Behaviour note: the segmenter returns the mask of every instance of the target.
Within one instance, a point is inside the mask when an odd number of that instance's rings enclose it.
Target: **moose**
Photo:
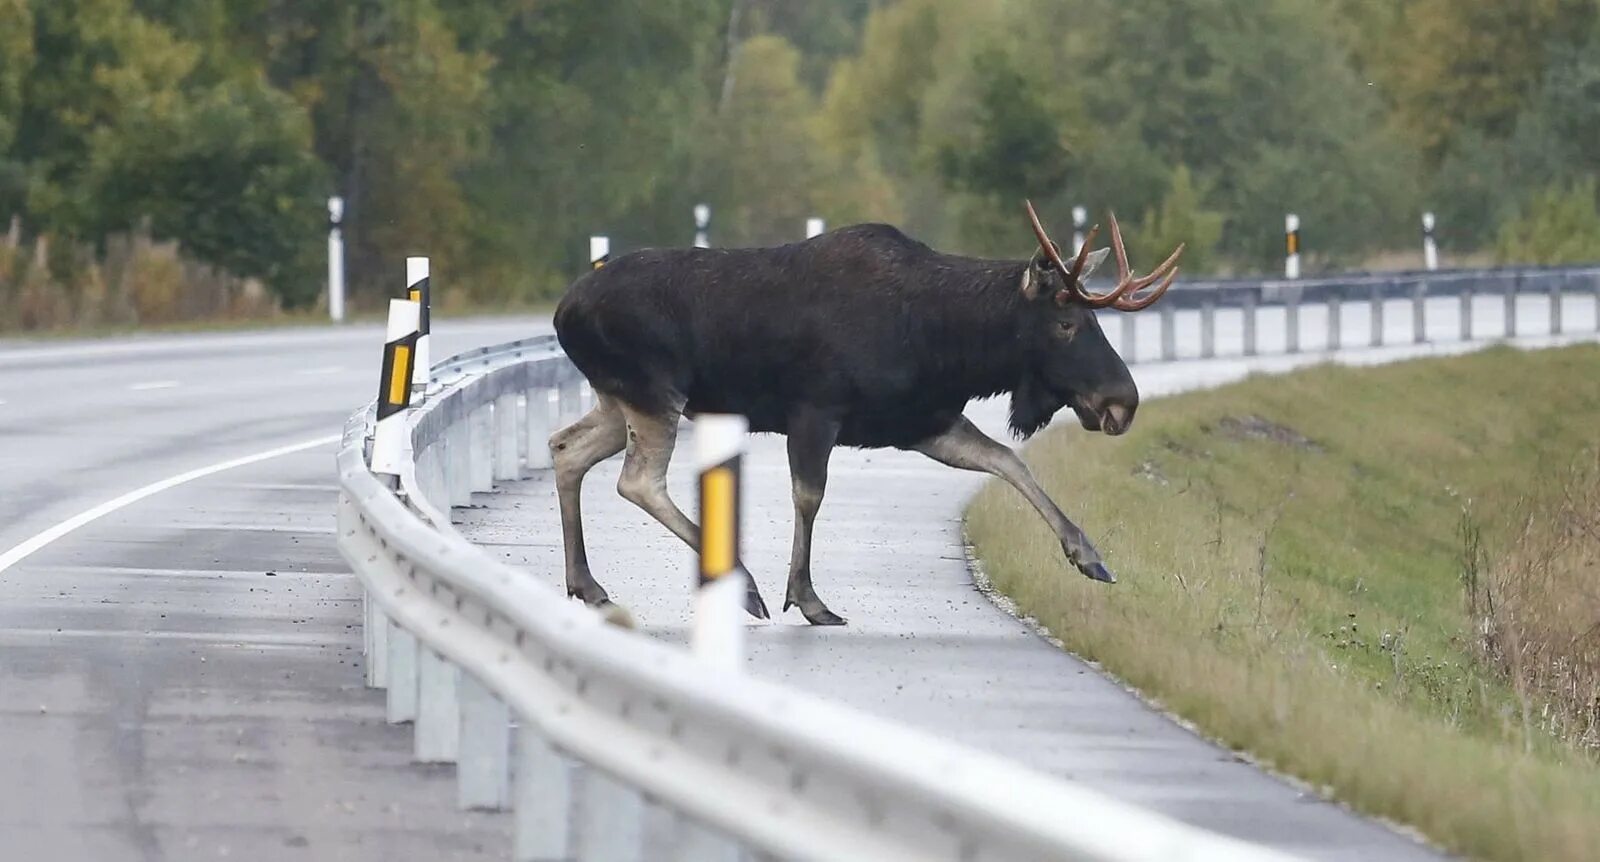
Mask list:
[[[986,435],[962,414],[970,400],[1010,394],[1010,431],[1024,440],[1048,424],[1059,409],[1070,405],[1084,429],[1118,436],[1129,429],[1140,399],[1134,380],[1098,325],[1097,308],[1136,312],[1154,303],[1172,284],[1183,245],[1147,276],[1133,277],[1114,212],[1110,217],[1112,248],[1090,252],[1098,224],[1068,265],[1029,201],[1024,202],[1039,248],[1029,261],[981,259],[941,253],[886,224],[858,224],[776,248],[650,249],[629,252],[574,281],[553,315],[558,342],[597,395],[593,410],[549,438],[562,523],[567,593],[599,609],[616,607],[589,570],[580,507],[582,478],[595,464],[626,449],[617,491],[697,550],[697,528],[669,496],[666,479],[680,416],[733,412],[748,417],[750,431],[786,434],[795,519],[784,611],[796,606],[812,625],[845,624],[816,594],[810,567],[813,526],[824,496],[831,450],[837,446],[914,450],[955,468],[987,472],[1013,485],[1052,527],[1067,559],[1087,578],[1112,584],[1116,580],[1082,530],[1063,514],[1012,449]],[[1084,282],[1112,250],[1118,265],[1117,283],[1106,293],[1090,292]],[[770,616],[752,578],[744,606],[757,619]]]

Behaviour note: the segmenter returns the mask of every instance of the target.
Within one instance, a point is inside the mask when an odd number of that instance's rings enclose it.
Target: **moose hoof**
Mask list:
[[[1084,575],[1092,580],[1105,583],[1117,583],[1116,577],[1102,562],[1097,561],[1086,564],[1079,565],[1080,570]]]
[[[847,624],[847,620],[823,606],[816,610],[809,612],[802,608],[802,613],[810,625],[823,626],[842,626]]]
[[[847,624],[847,620],[831,611],[817,599],[807,602],[786,599],[783,609],[786,613],[791,607],[798,607],[804,617],[811,625],[826,626],[841,626]]]
[[[594,607],[599,612],[606,623],[622,628],[631,630],[636,628],[635,620],[626,608],[609,600],[605,600]]]
[[[750,615],[757,619],[770,619],[770,613],[764,601],[754,586],[755,582],[751,581],[751,587],[747,592],[745,599],[745,608]]]

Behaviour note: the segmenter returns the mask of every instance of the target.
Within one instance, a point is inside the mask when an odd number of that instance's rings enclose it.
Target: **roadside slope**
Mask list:
[[[1324,367],[1173,397],[1141,411],[1137,433],[1116,440],[1056,429],[1029,446],[1026,455],[1044,483],[1094,537],[1123,582],[1109,590],[1069,574],[1053,539],[1010,490],[989,486],[968,509],[968,535],[994,584],[1080,655],[1094,660],[1214,737],[1334,792],[1362,810],[1414,824],[1453,849],[1491,858],[1584,858],[1600,841],[1600,767],[1527,728],[1511,687],[1478,661],[1460,582],[1463,512],[1482,525],[1490,548],[1504,538],[1502,513],[1600,439],[1600,347],[1589,345],[1527,354],[1507,348],[1374,369]]]

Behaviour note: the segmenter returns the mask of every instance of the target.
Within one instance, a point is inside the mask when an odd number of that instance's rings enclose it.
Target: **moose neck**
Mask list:
[[[1022,278],[1030,263],[1021,261],[957,259],[961,262],[947,271],[949,280],[941,286],[923,335],[941,387],[962,398],[981,398],[1014,391],[1023,381],[1027,366],[1024,316],[1033,312],[1021,292]]]

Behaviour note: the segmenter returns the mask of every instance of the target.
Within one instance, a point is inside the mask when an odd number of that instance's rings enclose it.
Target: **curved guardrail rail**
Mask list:
[[[366,589],[367,682],[386,689],[389,721],[413,723],[416,760],[456,763],[462,806],[514,810],[516,859],[734,859],[743,850],[787,860],[1269,860],[1289,857],[1183,824],[910,728],[702,662],[680,648],[613,626],[531,573],[508,566],[460,537],[449,524],[448,511],[505,478],[548,465],[545,443],[553,416],[573,417],[586,399],[581,378],[548,336],[463,354],[436,365],[436,382],[407,418],[413,455],[396,484],[368,469],[372,405],[350,417],[337,459],[340,488],[338,546]]]

